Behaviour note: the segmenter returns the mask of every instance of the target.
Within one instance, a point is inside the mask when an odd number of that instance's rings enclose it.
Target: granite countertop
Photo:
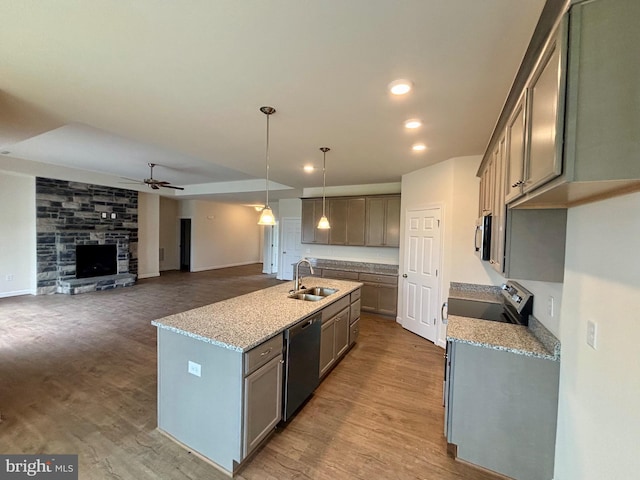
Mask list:
[[[305,287],[321,286],[338,289],[336,293],[316,302],[306,301],[288,298],[289,291],[293,289],[294,282],[288,282],[268,288],[152,321],[152,325],[216,345],[241,352],[247,351],[281,332],[303,319],[362,286],[359,282],[309,277],[304,278]]]
[[[368,273],[386,275],[398,275],[398,265],[373,263],[369,262],[361,262],[341,260],[326,259],[308,258],[312,265],[312,266],[324,269],[349,271],[361,273]]]
[[[503,301],[502,291],[500,287],[496,286],[471,284],[451,282],[449,292],[449,298],[454,298],[458,299],[479,301],[493,303],[502,303]]]
[[[543,344],[532,332],[527,326],[523,326],[480,319],[450,315],[448,319],[447,334],[447,340],[451,341],[500,350],[522,355],[557,361],[559,360],[559,344],[553,346]]]

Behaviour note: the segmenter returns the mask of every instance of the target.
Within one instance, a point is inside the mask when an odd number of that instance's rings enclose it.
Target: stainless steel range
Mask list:
[[[533,294],[516,282],[512,281],[508,281],[501,286],[501,292],[502,302],[489,302],[476,300],[457,298],[449,298],[447,304],[447,314],[488,320],[521,325],[528,325],[528,317],[532,314],[533,302]]]

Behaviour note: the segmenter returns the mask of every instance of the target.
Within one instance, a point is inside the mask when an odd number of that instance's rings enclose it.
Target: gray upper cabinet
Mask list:
[[[329,240],[329,235],[328,230],[321,230],[316,227],[322,215],[322,199],[313,198],[315,199],[302,199],[302,243],[324,244],[328,244]]]
[[[372,246],[399,247],[400,219],[400,195],[393,196],[367,197],[366,208],[366,246]]]
[[[302,243],[311,244],[323,244],[353,246],[376,246],[399,247],[400,225],[400,195],[381,195],[362,197],[332,197],[326,199],[326,212],[331,226],[330,230],[317,230],[317,224],[322,214],[322,199],[314,198],[302,199]]]
[[[490,264],[499,274],[504,272],[505,241],[506,211],[505,199],[506,185],[505,179],[506,147],[506,134],[503,134],[494,150],[492,166],[493,178],[492,220],[491,229],[492,229],[490,251]]]
[[[510,118],[507,124],[506,131],[506,192],[505,201],[509,202],[519,197],[522,193],[522,186],[524,181],[525,141],[525,120],[526,94],[523,93]]]
[[[640,43],[640,3],[636,0],[595,0],[573,4],[543,52],[528,84],[530,99],[528,161],[523,195],[509,205],[514,208],[550,208],[569,207],[590,202],[640,189],[640,135],[640,67],[635,50],[628,46]]]
[[[534,73],[528,88],[529,96],[528,140],[528,155],[526,159],[526,173],[523,188],[524,193],[530,192],[552,179],[560,175],[562,171],[562,138],[564,122],[564,102],[559,101],[564,98],[564,82],[561,73],[561,55],[560,36],[557,32],[553,37],[542,57],[541,61]]]
[[[328,209],[328,217],[330,222],[331,228],[329,232],[329,244],[336,245],[365,246],[365,197],[360,197],[352,198],[340,197],[327,199]]]

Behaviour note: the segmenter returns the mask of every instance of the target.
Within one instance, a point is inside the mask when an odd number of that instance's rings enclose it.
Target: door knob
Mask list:
[[[402,276],[403,278],[407,278],[407,274],[403,274]]]

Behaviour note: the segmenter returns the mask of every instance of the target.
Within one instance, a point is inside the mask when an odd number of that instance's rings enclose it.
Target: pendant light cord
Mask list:
[[[326,151],[323,151],[323,217],[325,217],[325,203],[326,199],[325,195],[326,179]]]
[[[267,114],[267,118],[266,139],[266,203],[265,208],[269,208],[269,120],[270,114]]]

